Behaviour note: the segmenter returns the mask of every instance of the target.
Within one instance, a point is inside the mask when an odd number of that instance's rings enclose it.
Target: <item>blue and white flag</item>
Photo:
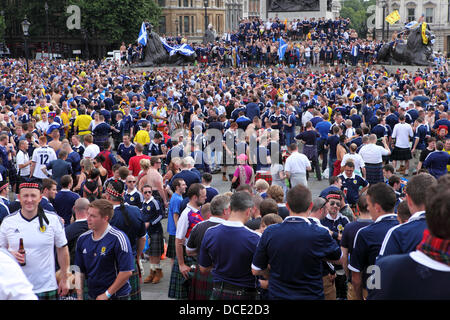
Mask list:
[[[145,23],[144,21],[141,26],[141,27],[138,39],[138,43],[143,44],[141,45],[146,46],[147,42],[148,35]]]
[[[278,53],[279,59],[280,61],[284,59],[284,56],[287,48],[287,44],[280,36],[279,43]]]
[[[406,24],[405,27],[407,29],[413,29],[419,25],[419,23],[418,22],[414,20],[415,21],[412,21]]]
[[[185,56],[190,56],[194,54],[195,52],[189,45],[185,43],[180,45],[171,46],[168,44],[167,43],[165,39],[161,38],[160,38],[163,45],[165,49],[166,49],[170,56],[174,55],[174,54],[178,53]]]

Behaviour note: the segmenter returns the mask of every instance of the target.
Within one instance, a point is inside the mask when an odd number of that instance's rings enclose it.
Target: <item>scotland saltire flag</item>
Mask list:
[[[174,55],[174,54],[178,53],[182,55],[189,56],[193,55],[195,52],[189,45],[185,43],[181,45],[170,46],[163,38],[160,38],[162,43],[164,47],[168,52],[170,56]]]
[[[147,31],[146,26],[144,21],[141,26],[141,27],[138,39],[138,43],[143,44],[141,45],[146,46],[147,42]]]
[[[411,29],[416,27],[417,25],[418,27],[418,22],[414,20],[415,21],[412,21],[406,24],[405,27],[407,29]]]
[[[287,43],[280,37],[279,41],[279,45],[278,52],[279,60],[283,60],[284,58],[285,53],[287,48]]]

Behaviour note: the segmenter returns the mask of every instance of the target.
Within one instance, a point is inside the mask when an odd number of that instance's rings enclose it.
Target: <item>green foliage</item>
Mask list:
[[[360,0],[344,0],[341,10],[340,15],[345,18],[350,18],[351,21],[350,28],[355,29],[358,34],[359,38],[366,38],[367,34],[367,20],[370,15],[367,11],[368,6],[375,4],[375,0],[364,1]]]
[[[5,19],[3,16],[0,16],[0,41],[1,43],[4,39],[6,26]]]
[[[121,42],[119,41],[131,42],[137,39],[141,25],[144,20],[149,20],[154,26],[158,25],[161,10],[157,4],[151,0],[79,0],[71,2],[80,6],[81,10],[81,24],[89,33],[90,37],[106,39],[110,42]]]
[[[73,5],[78,5],[81,10],[81,27],[87,30],[89,39],[100,39],[105,40],[112,44],[115,43],[135,41],[138,36],[141,24],[145,20],[150,21],[156,27],[158,24],[161,13],[161,8],[152,0],[46,0],[49,7],[49,22],[51,35],[57,34],[80,38],[80,30],[68,30],[66,26],[66,20],[71,15],[66,12],[68,6]],[[20,6],[7,5],[4,9],[7,23],[9,25],[20,23],[26,15],[31,24],[30,29],[30,33],[31,37],[42,36],[46,35],[46,18],[44,6],[45,1],[39,0],[22,1]]]

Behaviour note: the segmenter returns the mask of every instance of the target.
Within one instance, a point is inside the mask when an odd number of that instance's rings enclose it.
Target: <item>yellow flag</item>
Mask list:
[[[425,22],[422,23],[422,28],[421,32],[422,36],[423,44],[428,44],[428,37],[426,35],[427,23]]]
[[[396,10],[391,13],[385,18],[385,21],[392,25],[396,23],[396,22],[400,20],[400,16],[398,10]]]

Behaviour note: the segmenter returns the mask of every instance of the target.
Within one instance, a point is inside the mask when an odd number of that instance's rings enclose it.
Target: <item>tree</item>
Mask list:
[[[87,30],[89,38],[101,39],[106,41],[111,44],[117,44],[122,41],[129,42],[134,42],[138,36],[141,24],[145,20],[150,21],[156,27],[158,24],[161,13],[161,8],[152,0],[46,0],[49,7],[49,26],[51,37],[56,34],[80,38],[80,30],[68,30],[66,26],[66,20],[70,15],[66,13],[67,7],[71,5],[78,5],[81,10],[81,24],[83,28]],[[21,5],[15,5],[9,4],[4,7],[6,22],[9,28],[15,26],[21,22],[26,15],[31,24],[30,31],[30,37],[46,36],[46,21],[44,5],[45,1],[39,0],[19,1]]]
[[[367,20],[370,15],[367,10],[368,7],[375,4],[375,0],[364,1],[358,0],[344,0],[342,8],[340,14],[343,18],[350,18],[351,22],[349,27],[356,30],[358,34],[359,38],[366,38],[368,29],[367,28]]]
[[[127,42],[135,42],[138,36],[141,25],[144,20],[147,20],[155,26],[158,26],[161,10],[159,6],[154,1],[150,0],[79,0],[72,3],[79,5],[81,9],[81,24],[88,32],[91,37],[103,39],[111,43],[118,43],[122,41]]]

